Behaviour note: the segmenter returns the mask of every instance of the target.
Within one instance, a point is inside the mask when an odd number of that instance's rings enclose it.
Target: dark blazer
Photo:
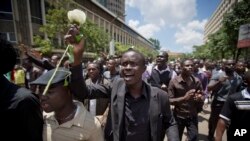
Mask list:
[[[111,111],[107,123],[112,125],[107,125],[107,127],[112,127],[110,130],[106,128],[105,134],[106,140],[110,140],[112,138],[113,141],[121,141],[122,137],[123,129],[125,129],[123,124],[124,118],[124,108],[126,88],[125,83],[123,79],[119,78],[113,81],[112,85],[92,85],[87,87],[83,80],[81,82],[82,86],[79,86],[80,82],[79,83],[81,75],[77,77],[76,73],[77,75],[82,73],[72,71],[72,78],[73,80],[71,84],[71,89],[78,92],[73,93],[77,99],[83,99],[87,98],[91,99],[100,98],[111,98],[111,102],[110,107]],[[169,141],[179,141],[178,129],[171,110],[170,109],[170,105],[167,93],[160,89],[149,85],[147,83],[143,82],[146,87],[146,91],[151,95],[150,99],[149,114],[150,119],[151,141],[163,141],[165,135],[166,133]],[[79,91],[84,92],[80,95]]]
[[[43,119],[42,112],[40,108],[40,106],[39,99],[28,90],[25,88],[20,87],[8,81],[4,76],[0,75],[0,115],[1,126],[0,128],[2,129],[0,135],[4,138],[9,141],[21,140],[26,141],[42,141],[43,123]]]

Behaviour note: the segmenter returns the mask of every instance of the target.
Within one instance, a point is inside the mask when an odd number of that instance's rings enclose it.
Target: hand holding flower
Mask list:
[[[45,88],[43,92],[43,94],[44,96],[47,92],[49,88],[51,83],[54,78],[61,63],[66,54],[69,56],[69,61],[74,64],[71,65],[76,65],[81,64],[82,54],[84,50],[84,44],[83,35],[81,32],[82,25],[84,24],[86,20],[86,16],[84,12],[80,10],[76,9],[75,10],[69,11],[68,14],[68,18],[71,24],[70,28],[66,36],[65,35],[65,40],[68,45],[60,60],[59,61],[53,74]]]

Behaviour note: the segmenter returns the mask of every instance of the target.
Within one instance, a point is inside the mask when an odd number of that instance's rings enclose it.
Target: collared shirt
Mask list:
[[[242,83],[242,79],[240,77],[237,73],[234,73],[234,75],[232,79],[224,81],[223,83],[222,81],[222,86],[218,88],[220,89],[213,90],[212,94],[215,96],[216,100],[221,102],[225,102],[228,96],[229,95],[240,91],[240,87]],[[226,76],[225,72],[221,72],[223,73],[217,73],[213,75],[208,85],[210,85],[218,81],[219,81],[220,76],[221,77]]]
[[[148,93],[146,92],[146,88],[144,85],[143,88],[142,95],[136,99],[133,97],[127,92],[125,98],[125,140],[128,141],[138,141],[138,139],[139,139],[143,141],[150,141],[150,132],[149,113],[149,98],[150,100]]]
[[[89,141],[104,141],[104,139],[102,131],[101,126],[98,120],[89,113],[84,107],[82,103],[78,102],[74,102],[77,106],[77,110],[74,118],[71,120],[59,125],[53,113],[46,114],[44,118],[45,122],[44,126],[43,137],[44,141],[78,141],[82,140]]]
[[[202,86],[200,81],[196,77],[192,76],[191,77],[193,81],[189,87],[186,82],[185,82],[181,76],[182,75],[178,75],[172,80],[171,80],[169,85],[168,92],[170,98],[176,98],[183,97],[189,90],[198,88],[201,90],[202,90]],[[176,116],[181,117],[179,118],[184,118],[193,117],[197,116],[197,102],[196,102],[193,100],[187,100],[189,101],[184,101],[177,104],[175,104],[174,113],[175,111]]]
[[[84,101],[84,105],[93,116],[98,115],[102,115],[105,111],[108,105],[109,101],[110,100],[106,99],[101,98],[99,99],[90,99],[92,100],[86,99]],[[89,78],[84,82],[88,85],[102,84],[106,85],[110,84],[110,81],[105,78],[101,76],[94,84],[93,81]]]
[[[165,72],[170,72],[171,71],[170,68],[168,65],[167,68],[163,70],[159,70],[157,64],[153,69],[157,70],[160,74],[163,74]],[[171,80],[172,79],[176,76],[178,75],[176,73],[173,69],[172,71],[173,71],[171,76]]]
[[[165,85],[167,88],[171,79],[172,80],[176,75],[176,73],[173,69],[172,71],[169,67],[167,67],[163,70],[159,70],[157,65],[156,67],[155,65],[155,68],[154,66],[150,75],[149,83],[153,86],[160,88]]]

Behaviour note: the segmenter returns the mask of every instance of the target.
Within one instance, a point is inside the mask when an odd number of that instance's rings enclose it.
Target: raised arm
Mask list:
[[[111,93],[110,90],[109,86],[100,85],[96,85],[86,86],[83,76],[82,62],[83,54],[86,42],[86,41],[83,37],[79,43],[75,43],[74,39],[77,34],[79,34],[79,30],[76,25],[72,25],[67,34],[65,37],[66,44],[67,43],[69,43],[73,45],[74,62],[70,64],[70,69],[72,73],[71,78],[69,85],[71,91],[77,100],[83,101],[85,99],[104,98],[109,98]]]
[[[50,70],[55,68],[55,66],[47,60],[41,60],[37,58],[28,51],[27,53],[26,51],[26,55],[27,55],[29,60],[38,66],[45,69]]]

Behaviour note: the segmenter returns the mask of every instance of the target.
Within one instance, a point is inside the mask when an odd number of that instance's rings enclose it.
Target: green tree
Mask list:
[[[52,46],[53,46],[50,40],[46,39],[43,39],[39,36],[34,36],[34,42],[35,44],[40,46],[41,48],[41,50],[40,50],[43,55],[49,56],[51,54],[52,50]]]
[[[107,50],[108,50],[109,38],[109,34],[105,32],[105,30],[101,28],[100,28],[95,24],[87,20],[85,24],[83,26],[83,32],[85,36],[86,34],[87,40],[87,44],[86,51],[93,52],[103,52]]]
[[[157,39],[150,38],[149,40],[154,44],[154,48],[157,50],[160,50],[161,46],[160,43],[161,42]]]
[[[194,59],[195,58],[210,58],[210,51],[207,45],[205,44],[206,45],[194,46],[193,45],[194,50],[192,55]]]
[[[244,24],[249,24],[250,22],[250,1],[248,0],[242,0],[236,4],[232,11],[225,15],[223,21],[223,25],[225,30],[225,34],[228,36],[227,41],[226,39],[227,44],[231,46],[233,51],[234,51],[234,58],[238,59],[237,53],[236,55],[238,48],[237,50],[238,35],[239,31],[239,27]],[[239,53],[240,53],[240,51],[238,51]]]
[[[72,0],[56,0],[54,1],[49,1],[50,3],[50,7],[47,12],[46,17],[46,24],[42,26],[39,30],[42,34],[43,33],[47,35],[47,39],[43,40],[40,36],[40,38],[37,36],[34,37],[36,46],[41,47],[44,52],[44,53],[52,51],[53,48],[62,48],[64,45],[63,35],[65,35],[68,29],[69,25],[69,23],[67,17],[67,13],[68,11],[79,7],[72,2]],[[104,29],[98,27],[98,26],[87,19],[85,24],[83,26],[83,33],[85,36],[87,41],[86,50],[86,51],[93,52],[98,52],[102,51],[107,50],[108,44],[109,35],[104,31]],[[44,45],[46,41],[46,48]]]
[[[147,48],[140,46],[133,46],[133,49],[138,51],[142,53],[145,57],[148,57],[155,58],[157,54],[157,51],[155,49],[151,48]],[[126,45],[116,42],[115,45],[115,49],[116,53],[118,56],[122,54],[122,53],[126,51],[130,48],[132,47],[130,45]]]
[[[227,58],[232,58],[237,59],[240,54],[241,49],[237,49],[238,35],[240,25],[250,23],[250,1],[248,0],[243,0],[235,4],[232,11],[226,14],[225,15],[223,19],[223,24],[221,29],[215,33],[209,36],[208,41],[205,45],[198,46],[194,46],[194,49],[193,56],[198,57],[204,57],[209,58],[214,60],[218,59]],[[247,47],[246,49],[243,50],[247,50]]]

